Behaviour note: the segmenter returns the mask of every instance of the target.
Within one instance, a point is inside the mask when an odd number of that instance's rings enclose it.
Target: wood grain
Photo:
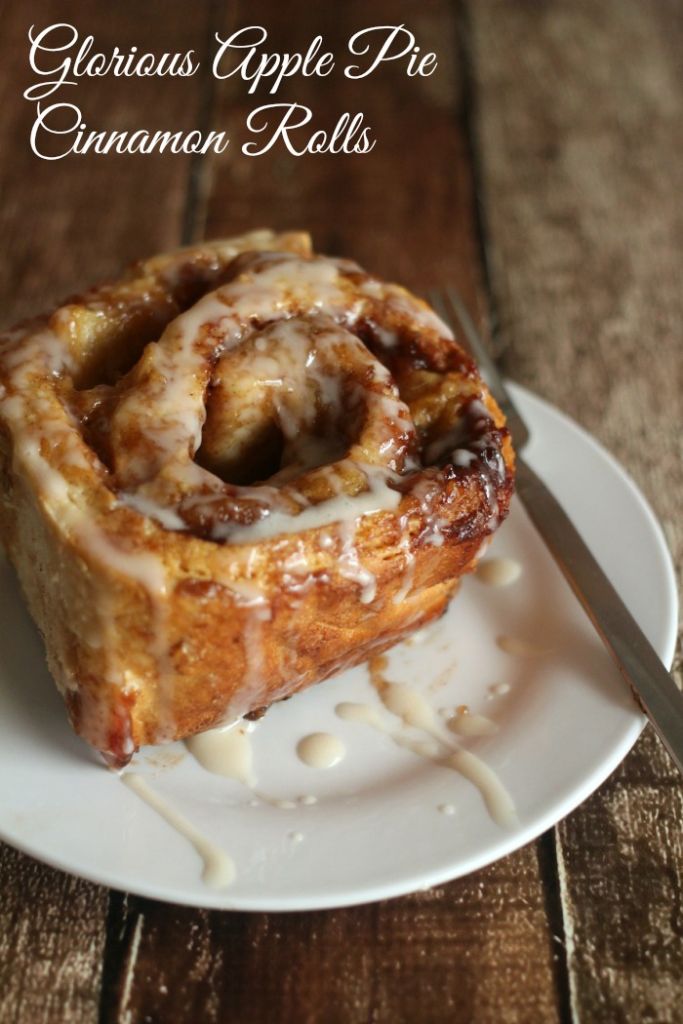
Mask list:
[[[0,1018],[3,1022],[25,1021],[30,1022],[70,1021],[76,1024],[96,1020],[108,898],[107,891],[42,865],[3,845],[0,856]]]
[[[508,343],[507,371],[565,409],[614,451],[646,493],[664,525],[680,572],[683,548],[680,506],[683,482],[679,424],[683,422],[680,257],[683,247],[683,211],[679,200],[683,159],[683,69],[680,59],[683,25],[680,4],[631,2],[515,4],[486,0],[471,6],[485,205],[491,245],[495,299]],[[648,732],[610,782],[559,827],[556,838],[567,937],[573,1017],[580,1021],[683,1020],[683,920],[681,916],[683,791],[679,778],[655,737]]]
[[[351,59],[345,44],[356,29],[373,24],[409,24],[424,50],[435,49],[439,58],[438,73],[427,79],[408,78],[400,68],[390,65],[377,71],[372,78],[353,82],[339,73],[323,80],[303,79],[284,84],[274,99],[305,104],[315,112],[314,127],[331,128],[342,113],[362,111],[376,138],[375,150],[366,155],[325,154],[301,158],[288,154],[281,145],[265,157],[251,158],[240,153],[240,144],[248,137],[243,125],[249,109],[270,99],[265,92],[246,98],[244,84],[232,78],[218,84],[215,106],[215,121],[229,125],[236,141],[224,154],[206,161],[205,172],[211,183],[202,228],[208,237],[253,226],[255,220],[281,228],[306,226],[312,233],[318,250],[350,256],[381,276],[396,279],[420,292],[452,275],[475,310],[483,311],[482,270],[475,220],[468,143],[462,129],[462,66],[458,61],[456,23],[451,4],[434,0],[417,6],[409,1],[373,3],[371,19],[364,0],[351,0],[342,6],[306,4],[301,0],[283,5],[242,0],[232,8],[224,30],[256,21],[269,29],[269,45],[305,49],[318,32],[342,64]]]
[[[552,948],[548,938],[543,895],[538,883],[539,869],[532,846],[498,864],[461,881],[396,901],[346,910],[299,914],[231,914],[165,907],[152,901],[128,898],[114,927],[121,938],[121,970],[104,986],[102,1022],[172,1019],[177,1022],[282,1021],[341,1024],[352,1021],[405,1022],[473,1021],[552,1022],[560,1019],[552,979]]]
[[[41,4],[39,15],[11,6],[3,23],[2,137],[0,229],[8,258],[0,263],[0,289],[3,325],[55,303],[73,290],[117,274],[129,261],[178,244],[187,196],[190,158],[182,155],[70,155],[53,163],[39,159],[29,150],[29,132],[35,116],[34,105],[21,98],[26,87],[38,80],[28,66],[28,30],[32,23],[45,26],[64,19],[64,6],[50,0]],[[69,101],[78,102],[88,127],[100,129],[166,127],[189,131],[199,116],[203,83],[199,76],[185,79],[157,78],[136,79],[92,78],[84,80],[68,94]],[[92,32],[103,51],[134,46],[160,51],[204,48],[206,42],[209,2],[197,4],[190,20],[161,16],[168,9],[162,0],[145,3],[143,14],[134,0],[96,6],[71,12],[70,17],[82,37]]]

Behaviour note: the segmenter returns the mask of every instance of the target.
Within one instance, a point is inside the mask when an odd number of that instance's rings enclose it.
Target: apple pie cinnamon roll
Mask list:
[[[444,323],[418,298],[365,272],[355,262],[313,254],[307,234],[261,232],[180,250],[134,265],[120,280],[85,293],[45,316],[5,333],[0,341],[0,531],[46,645],[48,662],[77,732],[116,765],[123,765],[140,745],[174,740],[259,710],[394,644],[441,613],[463,574],[472,569],[485,541],[508,513],[515,462],[504,419],[473,364]]]

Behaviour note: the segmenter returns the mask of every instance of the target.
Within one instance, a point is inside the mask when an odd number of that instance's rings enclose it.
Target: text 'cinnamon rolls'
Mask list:
[[[115,764],[124,764],[138,746],[186,736],[266,706],[386,648],[442,612],[461,575],[472,569],[484,541],[507,514],[513,483],[513,454],[502,414],[452,333],[421,300],[366,273],[354,262],[313,255],[308,236],[260,231],[237,239],[200,245],[136,264],[120,281],[87,292],[54,312],[4,334],[0,342],[0,530],[46,643],[48,660],[77,732]]]

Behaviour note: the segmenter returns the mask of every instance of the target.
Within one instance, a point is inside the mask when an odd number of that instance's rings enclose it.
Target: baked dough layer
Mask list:
[[[117,282],[103,285],[0,337],[0,531],[44,640],[48,662],[77,732],[115,764],[124,764],[138,746],[184,737],[259,709],[384,650],[440,614],[510,507],[515,461],[503,416],[469,358],[428,306],[403,289],[371,277],[353,262],[316,256],[305,233],[275,234],[266,230],[175,251],[136,264]]]

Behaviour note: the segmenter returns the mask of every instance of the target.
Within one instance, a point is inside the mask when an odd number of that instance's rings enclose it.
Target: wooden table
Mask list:
[[[682,287],[683,10],[677,0],[472,0],[468,3],[347,0],[345,4],[166,2],[93,3],[75,12],[54,1],[1,5],[1,225],[5,256],[0,267],[1,319],[8,324],[138,257],[194,239],[229,234],[257,225],[310,228],[320,250],[343,253],[418,290],[454,279],[504,357],[507,373],[567,411],[615,452],[653,503],[681,560]],[[48,869],[5,846],[0,853],[0,1019],[4,1022],[392,1022],[683,1022],[682,803],[681,782],[649,729],[608,783],[565,821],[522,850],[474,875],[417,895],[358,909],[289,915],[204,912],[111,892]],[[367,81],[299,79],[279,96],[311,104],[324,127],[345,110],[363,109],[379,140],[371,155],[294,158],[280,151],[252,161],[239,153],[240,125],[254,102],[234,78],[217,84],[206,59],[215,32],[262,22],[282,49],[306,44],[319,31],[338,53],[358,27],[407,22],[441,63],[434,77],[417,81],[390,67]],[[204,60],[204,73],[188,80],[90,80],[76,90],[92,127],[226,128],[237,141],[220,157],[73,156],[53,164],[36,159],[27,144],[33,108],[20,97],[29,83],[26,30],[69,17],[100,45],[172,51],[193,48]]]

